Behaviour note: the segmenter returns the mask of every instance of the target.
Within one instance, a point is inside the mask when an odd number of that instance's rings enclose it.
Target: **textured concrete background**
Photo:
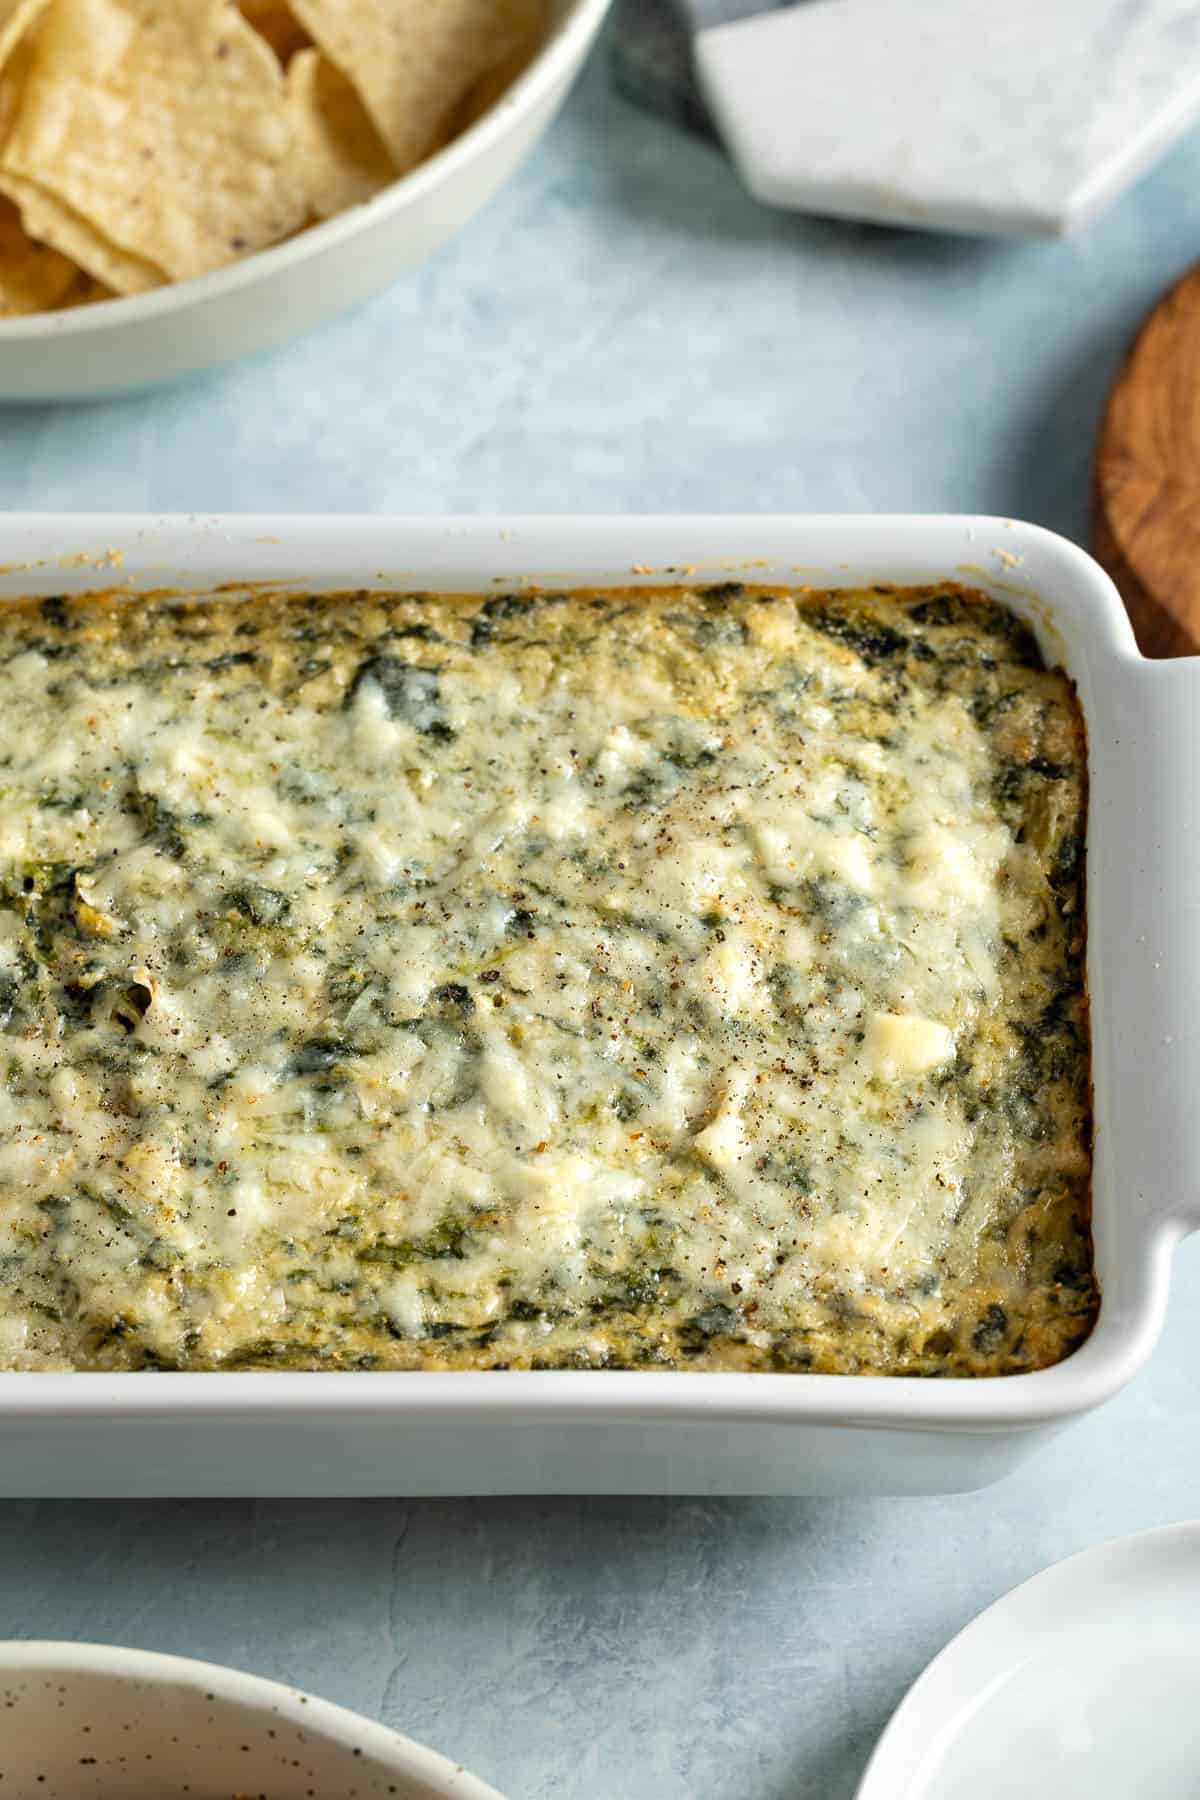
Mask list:
[[[1091,433],[1122,344],[1145,306],[1197,251],[1200,142],[1195,137],[1078,243],[1007,247],[772,217],[745,199],[718,153],[615,97],[599,59],[535,161],[490,211],[418,277],[292,348],[182,388],[91,408],[0,411],[0,498],[6,507],[236,509],[991,509],[1084,534]],[[517,1800],[846,1800],[888,1712],[930,1655],[981,1606],[1046,1563],[1110,1536],[1191,1515],[1200,1489],[1200,1253],[1192,1245],[1179,1255],[1171,1323],[1150,1370],[1122,1397],[992,1491],[953,1500],[824,1502],[548,1501],[372,1503],[3,1504],[0,1508],[0,1635],[78,1637],[145,1645],[247,1666],[368,1711],[458,1756]]]

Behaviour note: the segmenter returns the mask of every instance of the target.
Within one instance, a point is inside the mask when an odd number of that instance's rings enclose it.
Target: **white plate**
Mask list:
[[[1184,1800],[1200,1792],[1200,1522],[1191,1521],[1115,1541],[1053,1566],[997,1602],[956,1637],[911,1688],[876,1749],[858,1792],[858,1800],[1010,1800],[1019,1795],[1045,1795],[1057,1800]]]
[[[18,1800],[113,1800],[226,1800],[233,1794],[269,1795],[272,1800],[351,1800],[503,1800],[498,1793],[443,1757],[376,1722],[288,1687],[225,1667],[135,1650],[85,1644],[8,1642],[0,1647],[0,1792]]]

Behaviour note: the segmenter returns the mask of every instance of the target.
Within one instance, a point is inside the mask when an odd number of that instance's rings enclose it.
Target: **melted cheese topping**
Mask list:
[[[982,1373],[1038,1366],[1074,1347],[1095,1313],[1088,1227],[1088,1053],[1082,979],[1082,732],[1069,686],[1003,609],[955,590],[824,596],[727,587],[716,590],[478,599],[410,596],[10,607],[0,615],[0,1048],[0,1364],[12,1367],[675,1366]]]

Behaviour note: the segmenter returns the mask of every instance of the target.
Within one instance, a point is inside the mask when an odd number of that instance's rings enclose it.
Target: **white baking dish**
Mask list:
[[[1200,1218],[1200,1132],[1196,1131],[1200,977],[1200,667],[1142,660],[1113,586],[1082,551],[1037,528],[1000,520],[961,518],[718,518],[380,519],[24,517],[0,526],[0,595],[71,593],[106,586],[202,590],[257,580],[310,589],[393,588],[494,591],[528,581],[595,585],[725,578],[832,585],[960,579],[983,586],[1031,620],[1050,659],[1063,663],[1077,684],[1089,731],[1088,901],[1095,1096],[1095,1239],[1103,1299],[1098,1327],[1083,1348],[1057,1368],[1003,1379],[945,1381],[798,1375],[626,1372],[99,1374],[0,1374],[0,1495],[417,1494],[536,1492],[808,1493],[953,1491],[989,1483],[1066,1422],[1111,1397],[1145,1361],[1162,1327],[1171,1248]]]

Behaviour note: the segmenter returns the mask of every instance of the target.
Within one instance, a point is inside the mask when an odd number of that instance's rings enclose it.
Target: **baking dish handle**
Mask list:
[[[1200,657],[1157,662],[1131,661],[1091,726],[1093,779],[1089,839],[1090,968],[1097,1068],[1097,1135],[1108,1134],[1107,1150],[1121,1206],[1133,1206],[1154,1235],[1200,1229]]]

